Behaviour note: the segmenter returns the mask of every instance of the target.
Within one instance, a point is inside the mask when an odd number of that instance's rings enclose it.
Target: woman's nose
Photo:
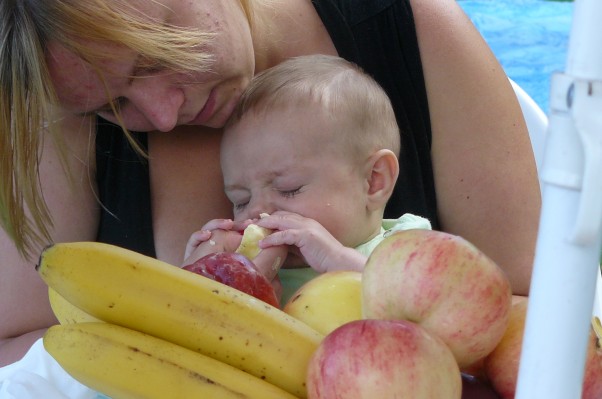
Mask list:
[[[164,132],[170,131],[177,126],[179,118],[179,111],[185,100],[184,92],[179,87],[174,87],[166,76],[159,76],[155,77],[147,77],[139,79],[136,83],[136,87],[129,96],[130,100],[149,122],[153,125],[154,129]]]

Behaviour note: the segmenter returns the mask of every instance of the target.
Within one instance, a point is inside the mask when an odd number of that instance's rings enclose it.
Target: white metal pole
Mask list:
[[[566,74],[555,74],[552,78],[549,123],[541,178],[543,185],[543,204],[520,365],[516,399],[577,399],[581,397],[588,334],[592,313],[602,238],[600,229],[602,218],[602,0],[575,0],[566,69]]]

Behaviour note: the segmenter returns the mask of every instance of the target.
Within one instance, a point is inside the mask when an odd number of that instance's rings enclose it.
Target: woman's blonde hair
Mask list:
[[[344,131],[331,132],[348,145],[353,156],[362,156],[377,149],[389,149],[399,156],[400,144],[400,135],[391,101],[381,86],[357,65],[339,57],[324,55],[311,55],[291,58],[255,76],[243,94],[225,128],[234,125],[248,112],[260,113],[269,112],[278,107],[304,107],[317,103],[327,115],[338,123]]]
[[[103,75],[96,66],[99,60],[111,56],[110,52],[99,52],[100,46],[89,47],[89,43],[116,44],[130,49],[159,67],[181,72],[191,72],[210,69],[212,60],[211,55],[206,50],[213,37],[212,32],[200,32],[194,29],[167,25],[160,21],[151,21],[125,0],[1,0],[0,5],[0,225],[12,239],[22,255],[30,255],[34,246],[49,242],[52,221],[41,191],[39,176],[40,151],[45,134],[57,137],[52,120],[52,107],[58,102],[51,82],[45,58],[45,47],[50,41],[59,43],[89,63],[104,81]],[[250,0],[240,0],[242,6],[250,20]],[[161,0],[148,0],[159,4]]]

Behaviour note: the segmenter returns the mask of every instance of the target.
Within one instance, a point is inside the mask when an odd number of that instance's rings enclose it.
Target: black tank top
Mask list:
[[[428,218],[436,230],[439,226],[436,208],[436,199],[430,151],[431,145],[431,128],[424,80],[411,8],[408,0],[314,0],[313,4],[324,23],[340,56],[358,64],[378,81],[391,98],[401,133],[400,174],[393,195],[386,208],[385,217],[394,218],[404,213],[409,212]],[[146,161],[133,150],[119,127],[99,119],[97,126],[97,176],[100,200],[103,205],[97,240],[132,249],[150,256],[155,256],[151,214],[149,173]],[[146,135],[142,133],[134,136],[146,149]]]
[[[96,143],[97,181],[100,201],[102,205],[97,241],[112,244],[131,249],[155,258],[155,251],[152,226],[149,171],[147,161],[133,149],[120,127],[98,118]],[[147,150],[147,135],[143,133],[131,133],[143,149]]]

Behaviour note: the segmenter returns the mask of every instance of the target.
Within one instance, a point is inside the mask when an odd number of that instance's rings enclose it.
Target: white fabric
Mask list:
[[[380,233],[369,241],[358,246],[355,249],[364,255],[369,256],[379,243],[383,241],[385,237],[397,231],[416,229],[424,229],[431,230],[431,224],[429,220],[420,216],[408,213],[407,213],[396,219],[383,219]]]
[[[0,368],[0,399],[107,399],[107,397],[94,391],[83,385],[69,375],[48,353],[43,346],[42,339],[38,339],[22,359],[10,365]]]

